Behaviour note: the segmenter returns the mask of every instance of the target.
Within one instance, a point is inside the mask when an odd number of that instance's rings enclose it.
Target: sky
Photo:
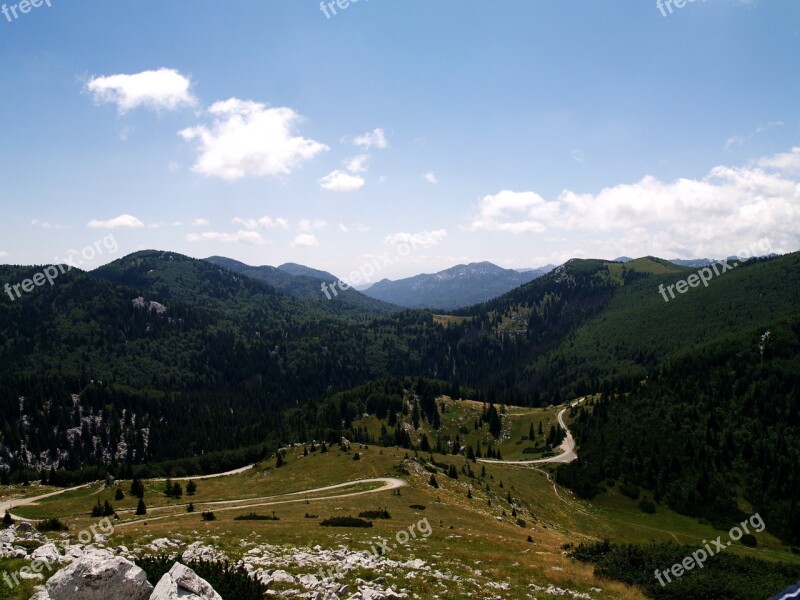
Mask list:
[[[380,265],[374,280],[438,271],[457,264],[487,260],[508,268],[531,268],[571,259],[653,255],[665,258],[724,257],[755,248],[784,253],[800,249],[800,8],[796,0],[721,0],[671,1],[505,0],[496,3],[447,0],[368,0],[322,3],[314,0],[136,1],[5,0],[0,12],[0,262],[18,264],[62,263],[68,256],[87,270],[142,249],[169,250],[200,258],[221,254],[256,266],[298,262],[342,276],[367,264]]]

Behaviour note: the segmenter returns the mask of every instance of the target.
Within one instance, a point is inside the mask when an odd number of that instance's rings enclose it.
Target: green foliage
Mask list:
[[[795,565],[770,562],[736,556],[729,552],[722,552],[711,557],[705,564],[704,568],[685,572],[681,578],[671,577],[672,581],[662,586],[654,576],[655,571],[663,572],[692,554],[697,548],[672,544],[642,545],[614,545],[607,541],[590,545],[580,544],[571,556],[579,561],[594,563],[597,577],[621,581],[630,586],[639,585],[650,598],[657,600],[683,600],[691,598],[714,600],[763,600],[768,591],[780,591],[797,581],[797,569]]]
[[[198,561],[191,561],[183,564],[191,569],[200,577],[206,581],[226,600],[252,600],[265,597],[268,590],[266,585],[253,578],[241,567],[225,563]],[[146,556],[137,560],[137,565],[144,570],[150,583],[155,586],[175,563],[174,559],[162,555],[157,557]]]
[[[41,532],[61,532],[68,531],[69,527],[63,522],[56,518],[51,518],[38,522],[36,525],[36,529]]]
[[[343,517],[333,517],[323,520],[320,524],[321,526],[330,527],[344,527],[365,528],[369,528],[373,527],[373,523],[364,519],[348,516]]]
[[[385,509],[378,509],[380,510],[366,511],[361,512],[358,516],[365,519],[382,519],[386,520],[391,519],[390,513]]]
[[[253,512],[246,515],[241,515],[234,518],[235,521],[276,521],[280,520],[273,511],[273,515],[260,515]]]
[[[594,406],[591,413],[582,409],[572,428],[580,449],[579,460],[559,468],[556,474],[557,482],[570,487],[581,497],[594,497],[604,479],[625,476],[631,483],[652,491],[655,499],[686,515],[702,517],[725,527],[745,517],[738,508],[734,488],[739,481],[744,488],[744,496],[762,516],[771,532],[790,543],[800,542],[800,513],[794,509],[800,502],[800,489],[796,484],[800,450],[800,318],[773,324],[767,332],[757,328],[699,348],[668,361],[647,383],[626,397],[616,394]]]

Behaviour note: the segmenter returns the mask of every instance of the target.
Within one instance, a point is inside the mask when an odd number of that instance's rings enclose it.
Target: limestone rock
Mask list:
[[[148,582],[144,571],[126,559],[114,556],[107,552],[96,551],[85,555],[57,573],[47,582],[46,589],[50,600],[106,600],[112,598],[124,598],[128,600],[148,600],[153,589],[152,585]]]
[[[150,600],[222,600],[221,596],[205,581],[192,570],[180,563],[175,563],[168,573],[163,576],[153,591]]]

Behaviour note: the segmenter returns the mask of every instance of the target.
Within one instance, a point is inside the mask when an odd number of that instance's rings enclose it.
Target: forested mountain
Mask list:
[[[650,256],[630,261],[574,260],[494,300],[444,316],[421,310],[387,314],[341,303],[300,300],[260,281],[211,263],[170,252],[146,251],[127,256],[89,274],[75,270],[17,300],[0,302],[0,432],[0,458],[18,477],[33,469],[63,471],[112,463],[126,467],[186,457],[209,465],[214,452],[240,449],[239,458],[262,454],[265,448],[315,435],[335,437],[356,412],[388,405],[347,396],[347,391],[385,377],[438,379],[439,390],[470,388],[473,399],[536,406],[556,403],[602,390],[604,401],[582,417],[576,431],[585,461],[566,469],[560,477],[583,494],[595,493],[608,478],[627,472],[635,484],[654,487],[665,501],[686,513],[724,516],[736,512],[727,482],[738,476],[751,499],[782,522],[784,535],[795,535],[795,480],[785,472],[797,457],[797,323],[800,319],[800,254],[748,262],[666,302],[658,290],[696,272]],[[33,267],[0,267],[0,284],[21,282],[41,269]],[[697,458],[693,463],[677,464],[683,454]]]
[[[335,295],[331,291],[326,295],[323,290],[323,284],[331,285],[337,282],[338,278],[329,273],[290,263],[278,267],[264,266],[254,267],[229,258],[216,256],[205,259],[206,261],[224,269],[237,273],[267,284],[284,293],[303,300],[323,302],[331,302],[336,311],[357,315],[359,309],[366,313],[385,314],[402,310],[402,308],[368,297],[354,289],[341,290],[337,287]]]
[[[488,262],[456,266],[434,274],[423,274],[395,281],[385,279],[378,282],[363,291],[365,295],[387,302],[409,308],[425,308],[451,310],[477,304],[499,296],[517,287],[540,277],[553,269],[552,266],[522,271],[505,269]]]

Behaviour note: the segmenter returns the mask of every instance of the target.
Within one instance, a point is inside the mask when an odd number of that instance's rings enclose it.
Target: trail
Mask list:
[[[513,465],[531,465],[552,463],[567,464],[572,462],[578,458],[576,451],[576,443],[571,433],[564,422],[564,414],[569,407],[564,407],[558,414],[558,421],[560,426],[566,433],[566,437],[560,446],[561,454],[555,456],[542,459],[514,461],[510,460],[478,459],[478,462]],[[584,397],[572,403],[571,407],[576,406],[584,401]]]
[[[374,478],[358,480],[285,494],[246,499],[208,502],[196,505],[196,511],[206,508],[235,504],[237,505],[214,509],[218,512],[256,508],[301,502],[339,499],[383,492],[400,488],[407,485],[405,481],[397,478]],[[352,486],[365,483],[385,483],[382,487],[330,496],[308,497],[293,499],[275,500],[292,496],[303,496]],[[116,527],[124,527],[144,522],[149,522],[172,518],[177,518],[197,514],[193,513],[184,512],[156,517],[146,517],[133,521],[117,524]],[[186,505],[175,505],[166,507],[158,507],[147,510],[151,512],[179,508]],[[239,504],[244,502],[249,504]]]
[[[16,508],[35,505],[42,500],[73,491],[90,488],[100,482],[96,481],[48,493],[33,497],[8,500],[0,502],[0,514],[4,514],[7,510],[15,520],[26,521],[34,521],[12,514],[11,509]],[[172,481],[201,480],[222,477],[240,474],[252,469],[256,465],[251,465],[240,468],[228,472],[194,477],[189,477],[173,478]],[[95,495],[105,488],[101,487],[91,495]],[[166,481],[166,479],[155,479],[154,481]]]

